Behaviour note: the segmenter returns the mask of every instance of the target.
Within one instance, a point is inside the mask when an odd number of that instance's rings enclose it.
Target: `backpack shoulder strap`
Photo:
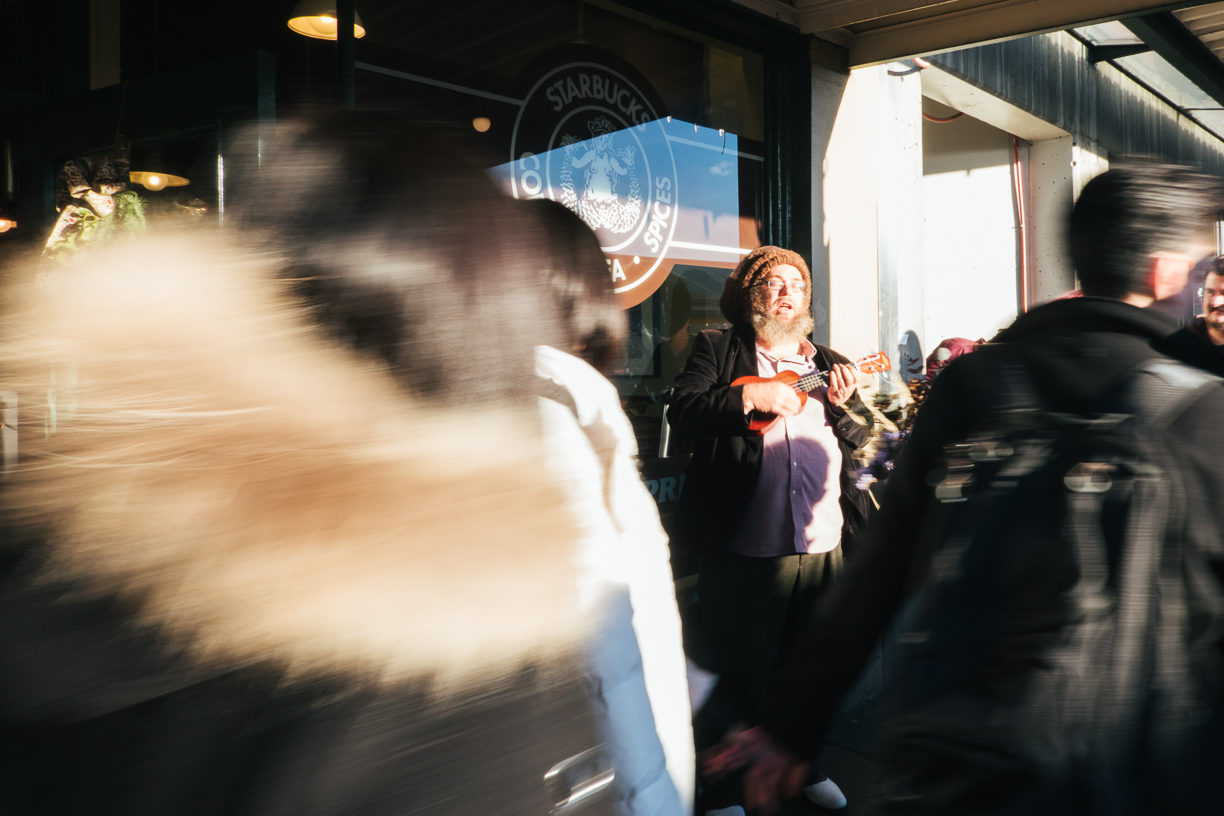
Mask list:
[[[1146,362],[1137,367],[1125,380],[1117,395],[1118,403],[1146,425],[1165,430],[1192,404],[1205,392],[1224,383],[1220,377],[1173,360],[1165,358]]]
[[[1041,397],[1031,370],[1017,349],[1007,344],[996,344],[988,353],[992,355],[989,365],[992,380],[985,412],[988,427],[1002,433],[1023,429],[1041,423],[1048,414],[1048,407]]]

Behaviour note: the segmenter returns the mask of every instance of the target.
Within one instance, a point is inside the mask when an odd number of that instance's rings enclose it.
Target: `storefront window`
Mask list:
[[[725,277],[746,251],[759,245],[763,164],[763,58],[607,3],[530,0],[511,4],[487,3],[478,10],[424,2],[393,2],[362,12],[369,35],[358,44],[359,99],[402,98],[408,88],[429,108],[458,122],[469,122],[492,158],[490,172],[510,194],[522,199],[548,197],[573,209],[596,231],[608,259],[610,275],[630,322],[630,344],[614,379],[637,434],[641,459],[655,459],[662,453],[663,409],[697,332],[724,325],[717,305]],[[683,446],[673,441],[666,453],[682,453]]]

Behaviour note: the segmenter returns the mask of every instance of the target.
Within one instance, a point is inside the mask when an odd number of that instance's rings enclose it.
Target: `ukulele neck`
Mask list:
[[[827,372],[815,371],[801,377],[790,386],[797,392],[809,392],[814,390],[827,384]]]

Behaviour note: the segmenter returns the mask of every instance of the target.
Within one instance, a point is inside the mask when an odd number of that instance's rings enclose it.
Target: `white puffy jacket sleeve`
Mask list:
[[[667,537],[660,524],[656,503],[643,484],[636,468],[636,440],[613,384],[582,360],[549,347],[536,348],[537,375],[564,388],[574,401],[574,410],[551,400],[541,399],[546,462],[578,519],[583,537],[579,551],[583,604],[600,609],[601,625],[591,655],[610,730],[608,737],[629,814],[690,814],[693,807],[695,767],[690,705],[680,623],[671,571]]]

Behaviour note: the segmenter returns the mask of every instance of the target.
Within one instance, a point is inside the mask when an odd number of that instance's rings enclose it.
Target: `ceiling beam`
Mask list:
[[[1089,44],[1087,47],[1089,63],[1097,63],[1150,52],[1154,49],[1145,44],[1101,45]]]
[[[800,12],[793,6],[780,0],[731,0],[733,2],[792,26],[799,26]]]
[[[1171,13],[1166,12],[1139,17],[1122,21],[1127,28],[1217,102],[1224,106],[1224,63]]]

